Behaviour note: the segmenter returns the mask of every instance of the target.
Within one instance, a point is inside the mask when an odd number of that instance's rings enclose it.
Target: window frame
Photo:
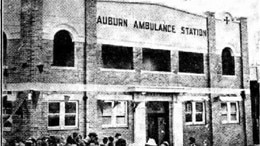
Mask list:
[[[222,116],[223,114],[222,106],[221,109],[221,123],[224,124],[235,123],[239,123],[240,119],[239,121],[240,114],[239,116],[239,103],[236,101],[228,101],[224,102],[221,102],[221,106],[222,104],[226,104],[227,106],[227,111],[224,113],[227,114],[227,119],[225,120],[224,121]],[[231,110],[231,104],[234,103],[235,103],[236,107],[236,120],[232,120],[231,117],[231,113],[232,115]]]
[[[3,127],[2,125],[3,131],[11,131],[12,127],[12,122],[10,128],[9,126],[5,126],[5,123],[8,118],[13,118],[9,116],[13,115],[12,114],[13,110],[13,102],[8,100],[8,96],[7,98],[8,95],[3,94],[2,98],[3,97],[7,96],[6,97],[6,103],[7,101],[9,105],[10,103],[10,107],[7,107],[3,105],[4,103],[2,105],[2,113]],[[12,112],[10,114],[6,112],[9,110]]]
[[[2,38],[3,36],[2,40],[3,46],[2,44],[3,50],[2,54],[3,53],[2,57],[3,65],[4,70],[6,68],[8,68],[8,39],[7,35],[3,30],[2,32]]]
[[[101,116],[103,121],[103,118],[104,117],[111,117],[111,124],[103,124],[103,122],[102,123],[102,128],[119,128],[128,127],[128,102],[126,101],[113,101],[109,100],[111,101],[103,101],[106,103],[111,103],[111,109],[112,107],[111,112],[112,110],[111,115],[112,116],[106,115],[105,116],[103,111],[102,114]],[[117,116],[118,118],[117,113],[117,108],[114,107],[115,102],[121,102],[121,103],[123,102],[125,106],[124,109],[125,109],[125,113],[124,117],[125,123],[123,124],[117,124],[116,122]]]
[[[66,102],[76,103],[75,124],[74,126],[66,126],[65,123],[65,115],[66,117],[65,109],[65,105],[66,101],[58,100],[51,100],[47,102],[47,124],[48,130],[62,130],[73,129],[77,129],[79,124],[78,125],[79,121],[79,102],[76,100],[68,101]],[[48,124],[49,119],[49,115],[59,115],[59,126],[49,126],[49,122]],[[49,104],[51,103],[59,103],[60,105],[60,109],[59,113],[50,114],[49,111]]]
[[[203,101],[187,101],[183,104],[185,104],[184,115],[185,124],[188,125],[192,125],[205,124],[206,118],[205,102]],[[186,112],[186,106],[187,102],[191,102],[192,107],[191,112]],[[202,103],[202,108],[203,108],[202,112],[198,112],[196,109],[196,103]],[[192,121],[190,122],[186,122],[186,113],[188,113],[192,115]],[[202,121],[196,121],[196,114],[198,113],[202,113]]]

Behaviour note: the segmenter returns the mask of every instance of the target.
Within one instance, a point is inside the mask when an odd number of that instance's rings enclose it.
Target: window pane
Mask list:
[[[8,121],[7,121],[9,117],[10,116],[5,116],[4,115],[3,120],[4,125],[2,126],[7,127],[11,127],[13,125]]]
[[[227,114],[222,114],[221,117],[222,117],[222,121],[225,122],[227,121]]]
[[[76,125],[76,116],[74,115],[66,115],[65,118],[65,126],[72,126]]]
[[[203,120],[203,114],[201,113],[197,113],[196,116],[196,121],[198,122],[202,122]]]
[[[203,103],[199,102],[196,102],[196,111],[199,112],[203,112]]]
[[[60,103],[58,102],[52,102],[54,103],[49,103],[49,113],[59,113],[60,111]]]
[[[171,65],[170,60],[171,62],[170,56],[170,51],[166,50],[162,50],[148,49],[143,49],[143,68],[144,70],[155,71],[171,71]]]
[[[116,115],[119,116],[125,116],[125,107],[126,103],[124,102],[119,102],[118,104],[117,102],[116,109]],[[115,102],[115,104],[116,104],[116,103]]]
[[[111,116],[112,112],[112,102],[104,102],[103,107],[103,116]]]
[[[231,121],[236,121],[237,119],[237,115],[235,114],[231,114]]]
[[[106,68],[124,69],[133,69],[133,51],[132,47],[115,46],[109,45],[102,45],[102,53],[103,67]]]
[[[186,102],[185,105],[185,112],[192,112],[192,102]]]
[[[65,102],[65,113],[76,113],[76,103],[74,102]]]
[[[192,122],[192,114],[185,114],[185,121],[188,122]]]
[[[125,124],[126,122],[126,118],[121,116],[120,117],[116,117],[116,124]]]
[[[64,30],[60,30],[62,31],[57,32],[54,37],[54,41],[53,58],[53,65],[56,66],[74,66],[74,44],[72,40],[71,36],[69,32]]]
[[[103,117],[102,119],[102,123],[105,125],[111,125],[111,117]]]
[[[237,110],[236,103],[231,103],[231,113],[236,113]]]
[[[221,103],[221,108],[222,114],[228,113],[227,112],[227,103]]]
[[[204,73],[204,58],[203,53],[199,53],[185,52],[181,52],[180,50],[179,55],[179,72],[183,72],[196,73]]]
[[[12,102],[4,100],[3,101],[3,114],[11,114],[12,112]]]
[[[59,126],[59,115],[49,115],[48,118],[48,126]]]

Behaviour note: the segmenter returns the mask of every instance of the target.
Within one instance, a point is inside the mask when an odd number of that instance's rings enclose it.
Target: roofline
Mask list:
[[[207,18],[207,16],[197,14],[193,13],[183,10],[172,7],[165,5],[156,3],[146,2],[132,2],[120,1],[116,1],[110,0],[112,1],[108,0],[97,0],[97,2],[104,2],[115,3],[119,3],[134,4],[149,5],[158,6],[174,10],[182,12],[188,14],[193,15],[198,17]]]

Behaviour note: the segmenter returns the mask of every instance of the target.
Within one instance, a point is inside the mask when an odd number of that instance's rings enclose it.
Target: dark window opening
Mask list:
[[[170,72],[171,70],[171,62],[170,51],[166,50],[161,50],[147,49],[143,49],[143,68],[144,70],[155,71],[166,71]]]
[[[3,113],[4,115],[8,115],[12,114],[12,102],[7,100],[7,96],[4,96],[3,99]]]
[[[201,53],[182,52],[179,52],[179,72],[194,73],[204,73],[204,61],[203,54]]]
[[[60,30],[62,31],[57,32],[54,37],[54,41],[53,60],[53,66],[62,66],[73,67],[74,65],[74,44],[72,41],[72,39],[69,32],[64,30]]]
[[[5,33],[3,31],[3,65],[7,65],[7,37]]]
[[[235,67],[234,60],[234,56],[232,56],[232,50],[229,48],[225,48],[222,53],[222,71],[223,75],[235,75]]]
[[[123,69],[133,69],[133,51],[132,47],[115,46],[109,45],[102,45],[102,53],[103,67],[106,68]]]

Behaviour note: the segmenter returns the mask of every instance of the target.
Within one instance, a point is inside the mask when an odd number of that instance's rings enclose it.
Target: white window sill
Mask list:
[[[222,75],[222,77],[232,78],[236,78],[238,76],[234,75]]]
[[[182,72],[178,72],[178,75],[186,75],[199,76],[205,76],[207,74],[201,73],[188,73]]]
[[[239,124],[239,121],[223,121],[220,123],[225,124]]]
[[[100,68],[100,71],[107,71],[120,72],[135,72],[135,70],[133,69],[121,69],[107,68]]]
[[[195,126],[198,125],[196,126],[205,125],[205,122],[185,122],[185,125],[192,126],[193,125]]]
[[[64,70],[76,70],[77,68],[75,66],[71,67],[61,66],[51,66],[51,69],[55,69]]]
[[[170,72],[164,71],[153,71],[145,70],[141,70],[141,74],[145,73],[154,74],[173,74],[173,73],[169,71]]]
[[[3,131],[11,131],[11,127],[3,127]]]
[[[102,128],[127,128],[128,127],[127,124],[124,124],[120,125],[102,125]]]
[[[77,126],[65,127],[60,127],[56,126],[58,127],[48,127],[48,130],[74,130],[79,128]]]

